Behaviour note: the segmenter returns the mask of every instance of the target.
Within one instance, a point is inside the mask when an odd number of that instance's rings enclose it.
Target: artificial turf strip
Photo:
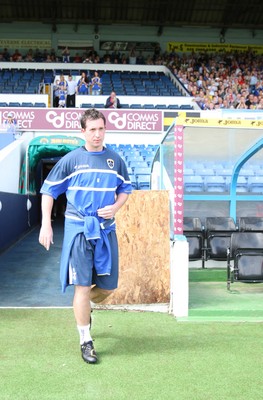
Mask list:
[[[263,326],[259,323],[179,323],[171,315],[160,313],[112,311],[95,311],[92,333],[95,340],[95,346],[100,358],[99,365],[85,365],[80,356],[77,331],[71,309],[0,309],[0,316],[0,396],[1,400],[95,400],[99,399],[112,400],[167,400],[223,400],[254,400],[262,397],[263,343]]]
[[[227,274],[226,269],[214,269],[210,268],[208,269],[189,269],[189,281],[192,282],[226,282],[227,280]]]

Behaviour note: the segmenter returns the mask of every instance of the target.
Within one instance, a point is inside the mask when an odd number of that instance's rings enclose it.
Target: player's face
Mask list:
[[[105,134],[105,127],[103,119],[99,119],[97,120],[89,121],[88,119],[86,122],[86,129],[82,129],[82,134],[83,132],[86,142],[85,146],[88,151],[90,151],[96,152],[102,151]]]

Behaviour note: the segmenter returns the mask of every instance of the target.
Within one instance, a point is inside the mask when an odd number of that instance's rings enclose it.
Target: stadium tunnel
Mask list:
[[[0,201],[0,225],[7,228],[0,232],[0,252],[6,249],[38,224],[41,218],[41,197],[39,193],[43,182],[50,171],[60,158],[69,152],[85,144],[85,140],[76,136],[72,137],[64,135],[48,135],[46,136],[39,136],[31,140],[28,145],[23,158],[20,174],[18,193],[1,192]],[[61,195],[54,204],[53,211],[53,217],[63,215],[66,202],[65,195]]]

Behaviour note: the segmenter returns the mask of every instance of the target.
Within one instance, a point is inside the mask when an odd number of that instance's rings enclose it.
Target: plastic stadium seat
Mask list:
[[[143,108],[146,109],[154,109],[154,105],[152,104],[144,104]]]
[[[206,176],[205,179],[205,191],[208,192],[219,192],[221,193],[226,191],[227,189],[225,179],[221,176],[213,175],[215,176]]]
[[[200,168],[196,169],[195,170],[196,175],[199,175],[204,177],[209,176],[213,176],[214,174],[214,170],[210,168],[203,168],[199,169]]]
[[[18,102],[9,102],[9,107],[21,107],[21,104]]]
[[[232,233],[237,232],[237,227],[233,218],[229,217],[207,217],[205,225],[206,231],[207,246],[206,253],[206,259],[221,260],[227,260],[227,250],[230,245],[230,240]]]
[[[155,109],[166,109],[167,108],[165,104],[157,104],[156,106],[155,104]]]
[[[0,107],[6,107],[9,105],[5,102],[0,102]]]
[[[243,176],[238,176],[237,184],[236,187],[236,191],[239,193],[247,193],[249,190],[249,184],[247,178]],[[226,180],[226,184],[227,190],[229,190],[232,177],[228,176],[224,179]]]
[[[94,106],[94,108],[103,108],[106,106],[102,103],[95,103]]]
[[[92,104],[90,103],[82,103],[81,106],[81,108],[92,108]]]
[[[150,188],[151,170],[152,169],[148,167],[140,168],[137,167],[134,172],[137,182],[137,186],[139,190],[149,190]]]
[[[25,93],[28,94],[36,94],[37,92],[35,87],[28,87],[25,89]]]
[[[140,104],[131,104],[130,107],[130,109],[142,109],[142,105]]]
[[[263,193],[263,176],[256,176],[252,177],[249,177],[248,179],[248,183],[249,191],[252,193]]]
[[[190,176],[194,175],[194,173],[193,169],[189,168],[184,168],[184,173],[185,177],[186,175]]]
[[[22,102],[21,105],[23,107],[33,107],[33,103],[29,102]]]
[[[180,105],[168,105],[168,107],[166,108],[171,109],[176,109],[176,110],[181,108],[178,106]]]
[[[248,182],[246,178],[247,177],[241,176],[239,174],[237,182],[237,187],[236,191],[239,192],[245,193],[249,191],[249,187]]]
[[[193,176],[185,176],[184,179],[184,189],[186,193],[189,192],[203,192],[204,190],[204,182],[201,176],[197,176],[195,175]]]
[[[138,167],[140,170],[141,168],[146,169],[148,170],[149,168],[148,163],[145,161],[136,160],[128,162],[129,167],[133,168],[132,169],[137,171]]]
[[[193,109],[193,106],[188,104],[183,104],[185,105],[181,105],[180,108],[181,109],[188,110],[186,109],[191,110]]]
[[[204,267],[204,263],[205,259],[204,254],[204,247],[205,233],[204,228],[201,221],[199,217],[183,217],[183,233],[187,240],[189,244],[189,260],[192,261],[202,259],[202,267]]]
[[[42,107],[45,108],[46,106],[47,105],[43,102],[35,102],[34,105],[34,107],[40,107],[38,108]]]
[[[254,175],[254,170],[251,168],[241,168],[240,173],[239,171],[239,176],[249,177],[250,176],[254,176],[255,174]]]
[[[144,160],[143,156],[135,154],[131,154],[129,151],[129,153],[125,152],[125,154],[126,160],[128,164],[133,163],[140,163],[144,162]]]
[[[237,232],[232,234],[227,259],[227,288],[230,289],[230,284],[236,281],[250,283],[254,283],[263,282],[263,250],[262,246],[263,240],[263,233],[259,232]],[[230,264],[232,259],[233,266]]]
[[[248,231],[248,232],[252,231],[257,232],[262,232],[263,234],[263,217],[241,217],[240,216],[238,226],[239,224],[239,231],[244,232]],[[262,246],[263,248],[263,243]]]

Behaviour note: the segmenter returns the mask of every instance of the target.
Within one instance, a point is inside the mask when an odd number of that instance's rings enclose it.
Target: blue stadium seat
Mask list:
[[[239,175],[240,176],[248,177],[250,176],[254,176],[254,170],[251,168],[241,168]]]
[[[31,102],[22,102],[21,105],[23,107],[33,107],[33,103]]]
[[[194,170],[190,168],[184,168],[184,175],[186,176],[187,175],[191,175],[189,176],[194,175]]]
[[[188,110],[186,109],[191,110],[194,108],[193,106],[188,104],[183,104],[185,105],[181,105],[180,108],[181,109]]]
[[[191,192],[203,192],[204,190],[204,182],[202,177],[194,175],[195,176],[185,176],[184,179],[184,189],[186,193]]]
[[[199,168],[201,169],[197,168],[199,169],[195,169],[195,174],[198,175],[205,177],[208,176],[213,176],[214,174],[214,170],[211,168]]]
[[[21,104],[18,102],[9,102],[9,107],[21,107]]]
[[[94,106],[94,108],[103,108],[106,106],[102,103],[95,103]]]
[[[35,102],[34,105],[34,107],[40,107],[38,108],[42,107],[45,108],[46,106],[47,105],[43,102]]]
[[[138,160],[140,161],[133,160],[135,161],[132,161],[128,162],[128,166],[132,168],[135,171],[137,171],[138,168],[143,168],[148,170],[149,168],[148,163],[145,161]]]
[[[166,109],[167,108],[165,104],[157,104],[156,106],[155,104],[155,109]]]
[[[215,176],[206,176],[205,179],[205,191],[210,192],[225,192],[227,189],[225,179],[221,176],[213,175]]]
[[[256,176],[252,177],[249,177],[248,179],[248,183],[249,191],[252,193],[263,193],[263,176]]]
[[[142,109],[142,105],[140,104],[131,104],[130,107],[130,109]]]
[[[82,103],[81,106],[81,108],[92,108],[92,104],[90,103]]]
[[[170,104],[170,106],[169,104],[167,108],[170,109],[177,109],[175,110],[180,109],[179,105],[176,105]]]
[[[134,173],[135,174],[137,181],[137,185],[139,190],[149,190],[150,188],[151,170],[151,168],[147,167],[136,167]]]
[[[247,193],[249,190],[249,184],[246,178],[247,177],[242,176],[238,176],[236,190],[239,193]],[[229,176],[228,175],[225,179],[226,183],[226,186],[229,191],[231,181],[231,177]]]

